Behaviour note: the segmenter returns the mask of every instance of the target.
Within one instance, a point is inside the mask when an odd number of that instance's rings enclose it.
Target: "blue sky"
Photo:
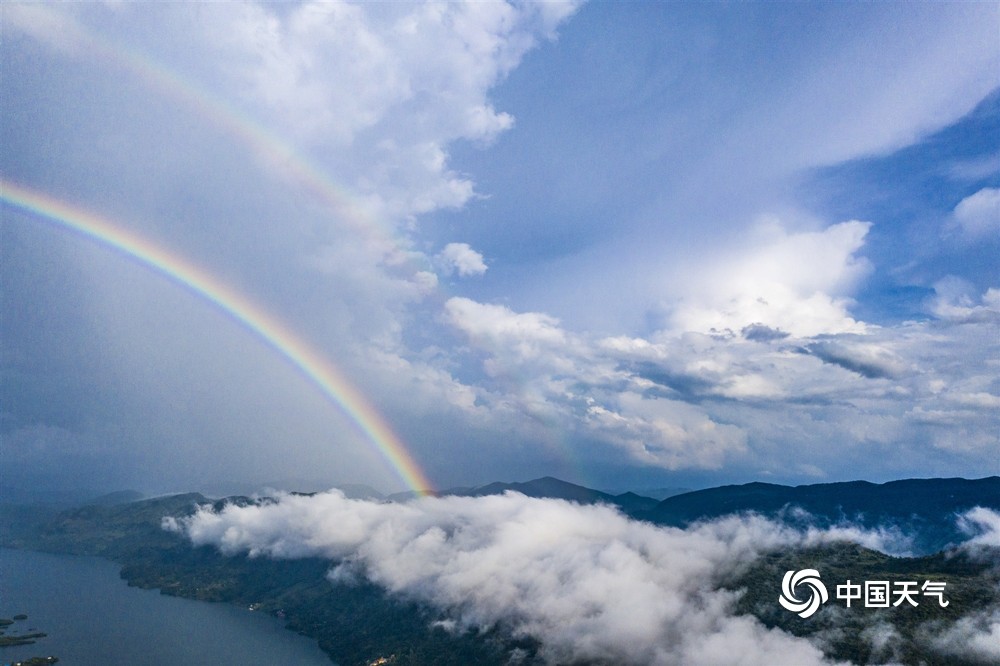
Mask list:
[[[790,483],[1000,474],[1000,132],[998,9],[991,3],[664,3],[522,4],[6,5],[4,18],[0,171],[5,179],[91,211],[169,248],[259,302],[343,369],[393,426],[427,474],[441,487],[553,475],[601,488],[713,485],[758,480]],[[199,299],[113,253],[5,205],[2,233],[3,453],[10,480],[76,486],[107,484],[163,490],[240,482],[309,485],[358,482],[397,491],[398,480],[349,422],[275,354]],[[330,208],[282,162],[232,129],[240,117],[315,164],[350,200],[354,213]],[[163,71],[231,114],[222,120],[150,74]]]

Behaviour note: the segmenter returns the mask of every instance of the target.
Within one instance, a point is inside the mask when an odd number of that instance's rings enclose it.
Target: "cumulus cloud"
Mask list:
[[[229,3],[200,8],[196,21],[187,7],[163,5],[147,12],[126,3],[115,7],[112,21],[107,6],[13,7],[7,14],[11,27],[71,56],[86,59],[94,54],[132,64],[132,74],[155,81],[150,70],[167,72],[166,78],[179,80],[186,92],[171,91],[173,84],[153,86],[157,94],[193,99],[224,125],[243,127],[272,144],[261,151],[273,177],[287,178],[289,161],[306,161],[314,179],[332,181],[366,215],[391,225],[413,224],[415,216],[439,209],[460,207],[476,194],[473,181],[449,168],[449,146],[459,140],[485,146],[515,125],[513,116],[494,107],[488,95],[540,41],[554,38],[557,27],[575,12],[579,4],[571,0],[540,5],[503,2],[456,4],[418,3],[357,3],[327,0],[279,7],[265,3]],[[279,144],[280,156],[263,155]],[[142,44],[130,54],[130,43]]]
[[[392,108],[418,111],[422,122],[437,122],[462,138],[489,140],[513,125],[511,116],[494,110],[484,98],[486,90],[514,68],[539,37],[549,37],[560,22],[575,11],[576,2],[559,2],[540,7],[499,2],[482,5],[451,5],[421,4],[373,8],[342,2],[310,2],[281,17],[265,8],[249,6],[241,18],[245,29],[237,32],[241,47],[257,54],[256,63],[245,73],[256,95],[288,118],[288,124],[303,124],[308,129],[350,138],[363,128],[381,122]],[[346,76],[331,73],[323,63],[355,63]],[[434,102],[434,95],[447,95],[447,99]]]
[[[551,422],[574,434],[619,448],[637,462],[669,469],[720,467],[728,458],[746,451],[746,435],[739,427],[714,420],[701,408],[674,397],[648,393],[655,383],[623,367],[616,346],[630,344],[626,339],[595,341],[567,332],[555,318],[537,312],[518,313],[505,306],[479,303],[466,298],[454,297],[445,304],[447,322],[465,334],[470,342],[487,355],[481,364],[486,375],[494,380],[493,392],[480,398],[505,418],[512,411]],[[762,382],[755,386],[752,377],[739,377],[730,382],[722,391],[767,391]]]
[[[518,313],[503,305],[483,304],[464,297],[452,297],[445,304],[445,315],[448,322],[481,344],[498,351],[512,351],[519,359],[536,359],[545,352],[554,351],[568,342],[570,336],[560,327],[557,318],[538,312]]]
[[[754,618],[732,613],[737,594],[722,588],[725,579],[743,570],[761,553],[798,544],[821,543],[842,538],[815,531],[809,534],[754,517],[724,519],[682,530],[633,521],[606,506],[582,506],[558,500],[528,498],[512,492],[501,496],[424,498],[405,504],[349,500],[335,490],[310,497],[285,495],[262,506],[228,506],[217,512],[205,506],[189,518],[165,520],[164,527],[184,533],[194,544],[211,544],[225,553],[284,558],[325,557],[337,563],[331,575],[335,580],[361,574],[392,592],[429,603],[447,615],[445,621],[461,628],[500,626],[518,636],[538,638],[544,658],[557,663],[588,660],[627,664],[718,664],[738,655],[744,664],[794,663],[803,665],[827,663],[820,650],[807,641],[763,626]]]
[[[515,124],[512,115],[494,108],[487,93],[510,72],[539,40],[553,38],[556,27],[576,10],[577,2],[558,2],[539,5],[502,2],[462,4],[411,3],[375,5],[310,1],[283,13],[265,5],[241,4],[215,13],[221,25],[212,21],[204,38],[229,65],[227,86],[267,117],[267,124],[303,145],[327,148],[327,160],[372,206],[377,217],[408,218],[440,208],[461,207],[475,192],[471,181],[448,168],[447,144],[459,139],[486,144]],[[343,157],[331,160],[330,150]]]
[[[865,222],[849,221],[833,225],[822,231],[790,233],[775,225],[764,226],[758,236],[737,252],[717,257],[690,290],[684,302],[675,305],[671,318],[672,328],[681,331],[741,331],[750,326],[765,327],[800,336],[811,336],[826,333],[864,332],[865,326],[849,316],[849,292],[870,269],[868,262],[857,256],[871,225]]]
[[[451,137],[487,141],[513,125],[513,117],[495,110],[485,98],[486,91],[511,71],[540,38],[551,38],[557,25],[575,11],[577,2],[558,2],[539,7],[501,2],[478,5],[440,5],[425,3],[373,7],[345,2],[307,2],[287,12],[276,12],[270,7],[248,4],[230,10],[231,31],[222,35],[224,48],[250,96],[273,110],[273,118],[288,130],[344,145],[362,130],[377,126],[387,130],[387,119],[427,136],[428,132],[446,131]],[[414,113],[408,123],[397,117],[404,112]],[[435,95],[446,94],[447,99],[434,99]],[[345,69],[331,65],[350,63]]]
[[[1000,289],[990,288],[982,295],[977,294],[974,286],[969,282],[953,275],[949,275],[934,283],[935,295],[930,299],[928,305],[931,313],[941,319],[966,322],[995,320],[1000,318]]]
[[[446,245],[437,257],[445,266],[448,273],[455,272],[462,277],[485,274],[487,268],[482,255],[474,250],[466,243],[453,243]]]
[[[959,229],[964,239],[972,241],[991,237],[995,239],[1000,235],[1000,188],[984,188],[962,200],[954,209],[950,223],[950,227]]]
[[[887,327],[867,326],[864,332],[799,336],[756,322],[736,333],[660,332],[646,338],[625,336],[596,338],[566,330],[558,320],[541,312],[518,313],[506,306],[479,303],[465,298],[452,298],[446,305],[447,323],[464,334],[470,357],[479,361],[492,382],[478,400],[484,411],[506,420],[518,413],[543,417],[564,432],[617,447],[635,461],[668,469],[712,469],[753,458],[757,466],[753,472],[788,469],[787,447],[796,451],[795,470],[821,477],[834,472],[851,474],[853,456],[905,442],[914,452],[941,450],[967,458],[994,453],[997,396],[990,361],[997,349],[987,296],[978,305],[956,306],[952,318]]]

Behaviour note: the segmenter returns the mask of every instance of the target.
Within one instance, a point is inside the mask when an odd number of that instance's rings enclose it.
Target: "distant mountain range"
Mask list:
[[[548,476],[525,482],[494,482],[486,485],[470,488],[455,488],[444,491],[440,495],[470,496],[474,497],[501,494],[508,491],[518,492],[529,497],[561,499],[582,504],[594,504],[601,503],[617,506],[625,513],[633,515],[653,509],[658,504],[658,500],[628,492],[616,495],[574,484],[553,477]],[[390,496],[390,499],[397,499],[401,496]]]
[[[75,508],[63,509],[49,505],[0,503],[0,546],[106,557],[122,564],[121,576],[131,584],[189,598],[234,603],[278,616],[292,629],[314,638],[340,665],[359,666],[381,663],[382,655],[399,655],[399,664],[507,664],[515,651],[525,666],[538,666],[546,662],[534,638],[508,635],[500,625],[486,631],[450,632],[438,627],[439,611],[389,593],[367,580],[340,581],[328,577],[333,562],[318,558],[284,560],[244,555],[224,556],[211,546],[194,547],[183,536],[162,529],[163,516],[189,516],[198,505],[247,505],[271,502],[268,498],[237,496],[214,500],[197,493],[136,500],[137,492],[118,492],[96,497]],[[734,513],[754,512],[787,523],[821,527],[844,522],[871,528],[893,526],[914,537],[914,552],[930,553],[967,538],[956,526],[956,515],[978,505],[1000,511],[1000,476],[981,479],[915,479],[878,484],[857,481],[792,487],[755,482],[689,492],[660,501],[632,493],[610,494],[549,477],[521,483],[493,483],[473,488],[454,488],[446,494],[475,497],[513,491],[534,497],[613,505],[637,519],[677,527]],[[927,659],[923,628],[934,622],[955,623],[980,609],[998,608],[996,554],[990,559],[953,550],[917,558],[890,557],[851,543],[834,543],[811,548],[769,553],[725,585],[739,591],[739,612],[754,615],[765,624],[802,636],[825,632],[824,650],[830,658],[870,664],[879,657],[862,634],[870,629],[870,614],[828,613],[806,622],[777,605],[777,582],[784,572],[808,562],[831,579],[911,580],[915,576],[947,582],[951,606],[947,610],[921,604],[919,613],[886,614],[901,664],[972,664],[951,658]],[[387,501],[370,488],[354,486],[346,494]]]
[[[659,501],[630,492],[614,495],[549,477],[518,483],[493,483],[473,488],[458,488],[445,491],[442,495],[481,496],[513,491],[532,497],[561,499],[584,504],[602,503],[616,506],[634,518],[669,526],[684,527],[696,522],[738,513],[756,513],[782,522],[823,527],[847,523],[867,528],[894,527],[913,539],[913,552],[931,553],[968,538],[957,526],[956,516],[978,505],[1000,511],[1000,476],[973,480],[959,478],[909,479],[877,484],[861,481],[792,486],[756,482],[687,492]],[[408,499],[409,494],[388,497],[395,500]]]
[[[956,516],[978,505],[1000,512],[1000,475],[973,480],[959,478],[907,479],[878,484],[860,481],[791,486],[757,482],[684,492],[660,500],[630,492],[611,494],[547,476],[524,482],[495,482],[480,486],[452,488],[437,494],[477,497],[513,491],[530,497],[562,499],[583,504],[603,503],[614,506],[633,518],[667,526],[684,527],[696,522],[738,513],[756,513],[785,523],[822,528],[845,523],[871,529],[893,527],[912,539],[912,552],[920,554],[932,553],[969,538],[960,530]],[[344,485],[339,488],[350,498],[378,501],[407,501],[414,497],[413,492],[384,496],[368,486]],[[76,505],[121,505],[140,499],[141,495],[134,491],[119,491],[98,497],[78,498]],[[11,517],[11,505],[48,504],[50,499],[28,494],[20,500],[8,492],[3,502],[8,508],[0,513]],[[61,498],[55,505],[67,506],[69,498]]]
[[[919,516],[929,520],[939,520],[977,505],[1000,510],[1000,477],[994,476],[975,480],[958,478],[910,479],[877,484],[861,481],[796,486],[792,487],[758,482],[694,491],[669,498],[660,503],[645,517],[653,522],[683,527],[693,522],[729,514],[748,511],[775,516],[788,507],[798,507],[829,522],[853,521],[868,525],[906,520]]]
[[[862,481],[807,485],[793,487],[763,483],[726,486],[687,493],[666,499],[640,518],[659,524],[683,527],[695,522],[735,513],[752,512],[785,522],[822,527],[848,523],[871,529],[882,527],[897,527],[904,536],[912,538],[912,552],[925,554],[932,553],[967,539],[957,523],[957,515],[977,506],[1000,511],[1000,476],[974,480],[955,478],[901,480],[878,484]],[[803,509],[809,515],[802,515],[791,509]]]

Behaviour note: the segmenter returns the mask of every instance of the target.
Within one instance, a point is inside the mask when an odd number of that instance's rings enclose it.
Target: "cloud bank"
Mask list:
[[[498,496],[424,498],[403,504],[346,499],[338,490],[309,496],[279,495],[277,501],[256,506],[229,505],[217,512],[206,506],[184,519],[165,518],[164,527],[186,535],[196,545],[214,545],[224,553],[277,558],[322,557],[338,562],[329,576],[341,581],[362,575],[392,592],[430,604],[444,613],[457,629],[500,626],[516,634],[541,640],[543,656],[555,663],[582,660],[629,664],[729,664],[737,654],[742,664],[794,663],[801,665],[828,663],[815,645],[732,612],[737,594],[721,587],[765,552],[848,540],[883,549],[899,535],[842,527],[829,530],[796,529],[753,516],[730,517],[680,530],[634,521],[605,506],[583,506],[560,500],[529,498],[513,492]]]
[[[455,296],[445,303],[445,322],[461,335],[462,345],[455,352],[480,368],[485,378],[474,387],[479,411],[471,422],[529,423],[541,418],[561,430],[615,447],[637,463],[668,469],[714,469],[753,462],[755,476],[788,464],[785,452],[793,450],[801,464],[798,473],[816,477],[858,475],[844,470],[854,454],[865,456],[889,446],[957,455],[953,460],[994,456],[998,448],[993,424],[998,397],[993,372],[997,350],[995,289],[980,297],[967,296],[962,282],[945,280],[930,304],[938,318],[877,327],[841,317],[809,319],[808,312],[830,313],[828,309],[811,310],[800,302],[792,308],[806,328],[768,316],[770,301],[741,314],[740,304],[754,301],[757,291],[733,302],[728,318],[704,330],[664,329],[643,337],[600,337],[572,331],[555,318],[542,312],[516,312],[508,307]],[[805,298],[811,302],[830,304],[835,301],[821,289]],[[845,274],[831,269],[828,285]]]

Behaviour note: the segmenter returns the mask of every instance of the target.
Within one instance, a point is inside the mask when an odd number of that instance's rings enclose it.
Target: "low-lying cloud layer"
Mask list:
[[[801,665],[829,663],[811,642],[765,626],[752,617],[733,614],[738,593],[723,589],[722,585],[747,567],[763,552],[842,540],[859,541],[870,547],[882,546],[885,535],[846,528],[831,530],[799,530],[753,516],[727,518],[681,530],[634,521],[605,506],[583,506],[560,500],[529,498],[512,492],[501,496],[424,498],[405,504],[348,500],[337,490],[310,496],[280,495],[275,502],[252,506],[229,505],[217,512],[206,506],[187,519],[165,518],[163,527],[185,534],[195,545],[216,545],[223,553],[281,558],[324,557],[338,562],[329,576],[338,581],[362,575],[392,592],[433,605],[449,617],[445,624],[460,629],[497,626],[540,641],[543,656],[556,663],[584,660],[626,664],[731,664],[737,654],[741,664],[795,663]]]

